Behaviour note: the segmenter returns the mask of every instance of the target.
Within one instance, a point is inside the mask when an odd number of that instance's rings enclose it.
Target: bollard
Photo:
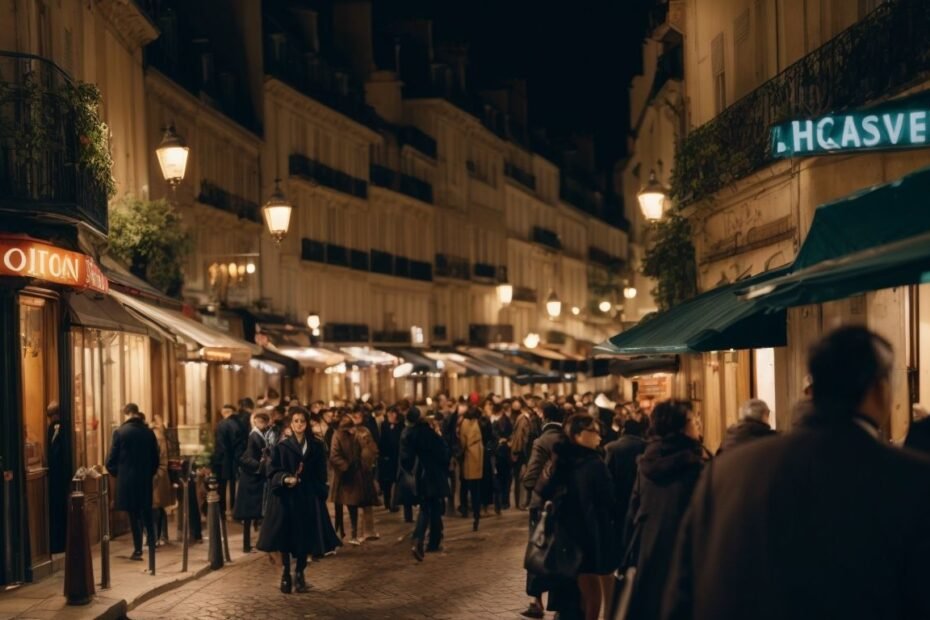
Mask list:
[[[188,568],[189,534],[189,511],[188,507],[189,481],[183,476],[180,482],[182,493],[182,500],[178,510],[179,528],[181,529],[182,555],[182,565],[181,572],[187,572]]]
[[[209,539],[208,554],[208,558],[212,570],[222,569],[224,562],[221,519],[219,504],[220,499],[218,491],[218,483],[216,478],[212,473],[207,480],[208,532]]]
[[[101,540],[100,550],[101,556],[101,581],[100,585],[101,589],[110,589],[110,532],[109,509],[109,474],[104,471],[101,473],[99,509],[100,518]]]
[[[10,578],[13,574],[13,567],[12,516],[10,515],[11,497],[11,492],[10,488],[12,483],[14,472],[10,470],[2,470],[3,460],[0,456],[0,474],[2,474],[2,501],[6,514],[2,515],[3,525],[3,569],[8,581],[14,581]]]
[[[228,541],[227,524],[225,514],[222,514],[220,521],[223,544],[224,556],[226,562],[232,562],[232,561],[229,549]]]
[[[64,594],[69,605],[84,605],[90,603],[95,593],[90,545],[85,518],[85,497],[82,491],[73,490],[70,497],[68,514],[65,562]],[[77,473],[73,482],[79,482],[83,479],[78,480]]]

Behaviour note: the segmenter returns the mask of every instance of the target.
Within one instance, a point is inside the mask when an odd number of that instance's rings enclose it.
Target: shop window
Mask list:
[[[776,428],[776,419],[778,411],[778,403],[776,402],[775,353],[774,348],[766,348],[753,350],[754,388],[754,397],[765,401],[771,411],[769,422],[772,428]]]

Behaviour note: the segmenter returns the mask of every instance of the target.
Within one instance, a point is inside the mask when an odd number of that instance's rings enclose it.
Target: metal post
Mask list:
[[[193,471],[192,459],[187,459],[182,468],[182,475],[180,480],[182,487],[182,505],[179,509],[179,515],[183,516],[182,533],[182,572],[187,572],[188,568],[188,561],[190,537],[190,516],[191,516],[189,503],[190,485],[190,481]]]
[[[208,492],[207,496],[208,514],[208,534],[209,538],[208,557],[210,563],[211,569],[216,570],[222,568],[224,563],[223,547],[221,538],[222,534],[221,517],[219,507],[219,503],[220,499],[218,491],[218,483],[216,477],[211,474],[207,481],[207,488]]]
[[[232,561],[229,548],[228,540],[226,516],[225,513],[222,513],[220,521],[221,528],[224,556],[227,563]]]
[[[4,551],[4,573],[7,577],[8,581],[12,581],[11,577],[13,574],[13,561],[12,538],[11,527],[12,529],[11,498],[10,488],[13,478],[13,472],[8,470],[2,470],[2,497],[4,509],[6,513],[2,518],[4,526],[3,529]],[[2,458],[0,458],[0,469],[2,469]]]
[[[90,603],[95,593],[91,552],[86,522],[85,505],[85,495],[83,491],[84,479],[90,471],[82,467],[74,474],[68,509],[64,585],[64,594],[69,605],[84,605]]]
[[[101,558],[101,589],[110,589],[110,530],[109,507],[109,474],[103,471],[100,483],[100,511],[101,544],[100,548]]]

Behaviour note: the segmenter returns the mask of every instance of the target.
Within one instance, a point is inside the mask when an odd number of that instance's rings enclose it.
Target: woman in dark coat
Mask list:
[[[253,523],[259,526],[263,515],[263,508],[267,478],[267,465],[270,458],[270,452],[265,434],[270,421],[269,415],[264,412],[258,412],[252,415],[252,427],[247,440],[246,450],[240,459],[240,473],[238,482],[237,497],[233,515],[234,519],[243,523],[243,553],[251,553],[251,527]]]
[[[398,418],[398,411],[393,407],[388,410],[380,428],[380,435],[378,445],[379,449],[378,476],[384,502],[384,507],[395,513],[399,509],[391,504],[392,489],[398,474],[398,466],[400,439],[404,426]]]
[[[300,406],[291,410],[289,427],[292,433],[277,443],[273,449],[269,471],[269,483],[272,491],[267,512],[263,521],[257,548],[267,552],[281,551],[283,568],[281,592],[291,593],[290,556],[296,556],[296,575],[294,583],[298,592],[305,592],[308,588],[304,574],[308,554],[323,550],[317,548],[321,539],[319,528],[319,499],[326,497],[328,493],[326,463],[326,454],[321,444],[308,433],[309,412]]]
[[[704,454],[695,420],[689,402],[670,400],[657,404],[652,415],[652,438],[638,462],[638,472],[627,515],[625,537],[628,547],[632,541],[637,570],[636,582],[629,614],[630,619],[650,619],[659,617],[661,603],[679,527],[703,467]]]
[[[557,585],[550,590],[550,608],[560,612],[561,617],[595,620],[599,617],[602,602],[611,591],[612,574],[618,565],[618,523],[614,522],[616,513],[613,496],[613,487],[608,470],[598,451],[601,440],[599,425],[596,418],[586,413],[572,415],[565,426],[568,439],[554,445],[552,459],[535,489],[544,501],[554,500],[559,502],[555,515],[563,531],[574,535],[573,541],[581,551],[581,561],[577,576],[577,591],[569,584]],[[576,592],[580,592],[580,604],[576,597]]]
[[[483,511],[487,513],[488,507],[494,504],[496,514],[500,514],[501,508],[499,495],[495,493],[496,472],[495,465],[496,452],[498,443],[497,438],[493,430],[491,421],[488,415],[482,409],[479,419],[479,427],[484,448],[483,457],[483,475],[480,485],[480,494]]]

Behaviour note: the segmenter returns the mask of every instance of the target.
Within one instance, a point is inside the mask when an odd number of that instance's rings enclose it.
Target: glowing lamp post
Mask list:
[[[175,190],[185,176],[189,153],[189,149],[181,137],[177,134],[173,125],[169,125],[166,129],[161,142],[156,149],[156,155],[165,181]]]
[[[275,189],[269,199],[262,208],[263,215],[268,229],[271,236],[274,241],[275,245],[279,245],[287,234],[289,228],[292,210],[292,205],[286,198],[280,187],[280,179],[275,179]]]
[[[559,317],[561,313],[562,302],[554,291],[552,291],[546,301],[546,311],[551,319],[555,319]]]
[[[650,221],[657,221],[662,218],[664,211],[664,207],[667,196],[664,188],[657,178],[654,170],[650,171],[649,179],[646,185],[638,192],[637,197],[643,214],[646,219]]]
[[[506,283],[502,283],[497,286],[497,292],[498,298],[501,304],[506,306],[512,302],[513,296],[513,285]]]

